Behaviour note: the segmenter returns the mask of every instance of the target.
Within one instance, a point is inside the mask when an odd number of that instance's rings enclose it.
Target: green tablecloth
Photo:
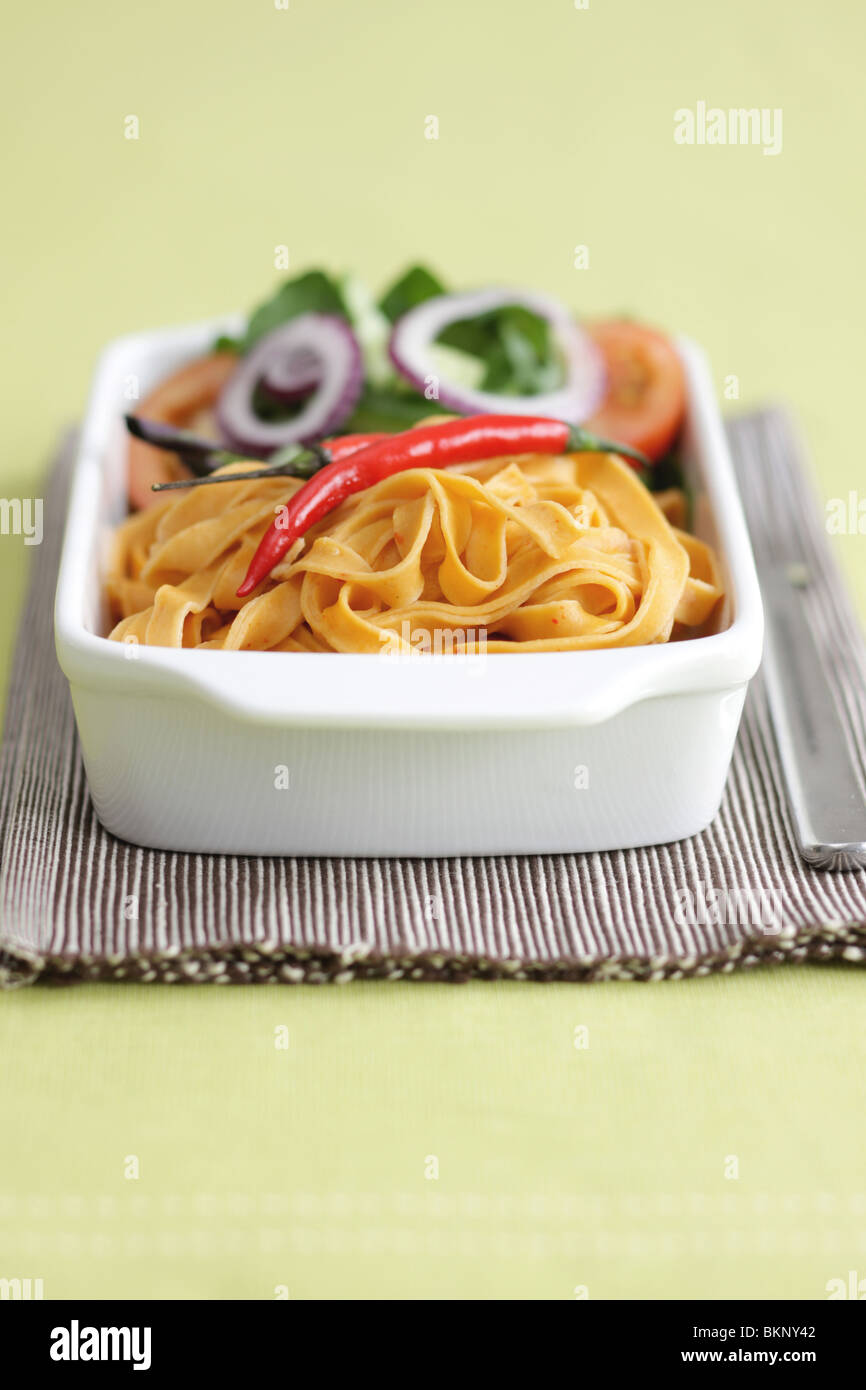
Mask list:
[[[380,282],[409,258],[426,258],[456,284],[502,281],[543,286],[589,314],[628,310],[691,334],[709,349],[721,397],[738,387],[740,405],[782,395],[794,402],[812,445],[823,499],[863,485],[855,421],[862,365],[864,203],[861,189],[863,9],[850,0],[712,4],[605,0],[416,5],[290,2],[287,10],[200,0],[130,9],[95,0],[81,13],[53,1],[13,17],[0,102],[17,136],[7,180],[3,496],[33,496],[59,427],[80,413],[94,356],[117,333],[247,305],[274,283],[274,248],[287,244],[292,266],[349,266]],[[41,1277],[48,1296],[540,1296],[824,1296],[827,1281],[866,1267],[861,972],[814,966],[650,987],[352,985],[341,989],[91,987],[29,990],[0,1000],[0,1277]],[[674,111],[697,105],[783,109],[783,151],[675,144]],[[29,555],[18,537],[0,538],[2,663],[7,667]],[[838,553],[866,613],[866,539],[838,537]],[[589,247],[589,269],[573,269],[577,245]],[[140,139],[123,138],[128,115],[139,117]],[[439,117],[439,140],[424,139],[427,116]]]

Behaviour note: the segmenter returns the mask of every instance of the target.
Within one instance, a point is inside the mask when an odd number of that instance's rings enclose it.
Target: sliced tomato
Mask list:
[[[600,409],[586,424],[587,429],[602,436],[633,446],[655,461],[661,458],[671,447],[683,423],[686,403],[685,376],[680,360],[671,342],[658,331],[626,320],[616,320],[587,325],[589,332],[605,358],[609,380],[608,393]]]
[[[213,407],[221,390],[237,363],[236,354],[229,352],[219,352],[193,361],[168,377],[136,405],[134,412],[146,419],[174,425],[180,428],[188,427],[200,412]],[[128,452],[128,489],[130,503],[135,510],[145,509],[160,500],[160,495],[150,491],[153,483],[171,480],[184,475],[185,471],[177,456],[130,437]]]

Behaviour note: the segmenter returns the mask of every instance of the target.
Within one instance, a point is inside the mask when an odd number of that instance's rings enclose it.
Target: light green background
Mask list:
[[[860,433],[866,220],[862,179],[864,10],[857,0],[739,0],[697,5],[681,0],[594,0],[581,12],[568,0],[408,3],[190,0],[133,5],[46,2],[11,15],[0,98],[12,146],[5,179],[2,495],[33,495],[59,428],[80,414],[95,353],[117,333],[247,306],[272,286],[274,247],[287,243],[293,266],[351,267],[380,283],[411,258],[426,258],[456,285],[505,281],[541,286],[591,314],[629,310],[697,337],[709,351],[718,387],[735,374],[743,405],[779,396],[794,401],[813,451],[822,501],[864,484]],[[280,1284],[294,1297],[531,1297],[616,1296],[823,1296],[827,1280],[866,1268],[862,976],[852,969],[812,967],[649,987],[351,985],[343,989],[93,987],[24,991],[0,1002],[0,1276],[43,1277],[46,1295],[271,1297]],[[774,159],[755,148],[677,147],[672,138],[675,108],[707,104],[783,108],[783,153]],[[0,660],[7,665],[29,557],[17,537],[0,540]],[[866,538],[835,541],[861,610],[866,614]],[[139,116],[140,140],[123,139],[124,116]],[[573,269],[575,245],[589,246],[590,269]],[[439,116],[440,140],[424,139],[426,116]],[[138,1155],[140,1178],[124,1178],[125,1156]],[[589,1027],[589,1049],[574,1049],[576,1026]],[[276,1050],[273,1030],[286,1024],[290,1047]],[[739,1179],[724,1177],[728,1155],[739,1158]],[[439,1180],[424,1177],[430,1154],[439,1158]]]

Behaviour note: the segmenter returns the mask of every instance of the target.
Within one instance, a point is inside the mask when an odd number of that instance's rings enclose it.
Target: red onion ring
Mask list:
[[[306,443],[332,433],[350,416],[362,392],[364,373],[361,350],[354,333],[341,317],[307,312],[265,335],[244,357],[224,387],[217,402],[216,413],[220,429],[235,448],[253,455],[267,455],[289,443]],[[273,393],[294,400],[301,394],[300,383],[312,381],[316,392],[293,419],[282,421],[262,420],[253,405],[255,388],[260,384]],[[318,366],[314,381],[311,375],[311,364]]]
[[[485,290],[438,296],[425,301],[399,318],[393,327],[388,351],[395,368],[423,393],[431,375],[438,377],[438,403],[461,414],[509,413],[549,416],[576,425],[591,417],[603,400],[606,389],[606,373],[603,358],[587,333],[579,327],[568,310],[556,300],[538,292],[495,288]],[[430,364],[429,351],[438,335],[451,324],[510,306],[522,306],[548,322],[565,363],[566,384],[555,391],[523,396],[502,395],[469,388],[442,379]]]
[[[270,396],[282,401],[293,402],[309,394],[318,387],[323,375],[321,360],[314,351],[299,347],[294,353],[274,358],[268,364],[263,374],[261,383]]]

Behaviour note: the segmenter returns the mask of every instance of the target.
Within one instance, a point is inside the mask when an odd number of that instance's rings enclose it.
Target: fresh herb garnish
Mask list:
[[[385,293],[379,301],[379,307],[392,324],[406,312],[429,299],[445,293],[445,288],[439,279],[425,267],[416,265],[402,274],[398,279]]]
[[[514,305],[495,310],[475,318],[454,323],[441,334],[437,341],[480,359],[485,368],[480,389],[503,395],[527,395],[555,389],[562,381],[561,367],[555,352],[548,322],[520,305]]]
[[[312,270],[283,283],[274,295],[257,307],[250,316],[245,335],[234,345],[237,351],[244,354],[261,338],[276,328],[301,314],[312,312],[336,315],[348,320],[349,314],[335,279],[321,270]]]
[[[556,355],[548,322],[523,306],[514,305],[449,325],[437,339],[438,344],[456,349],[478,360],[483,368],[480,384],[482,390],[505,395],[529,395],[556,389],[562,381],[561,365]],[[417,305],[446,292],[445,287],[436,275],[424,266],[416,265],[404,273],[381,298],[379,306],[392,323]]]

